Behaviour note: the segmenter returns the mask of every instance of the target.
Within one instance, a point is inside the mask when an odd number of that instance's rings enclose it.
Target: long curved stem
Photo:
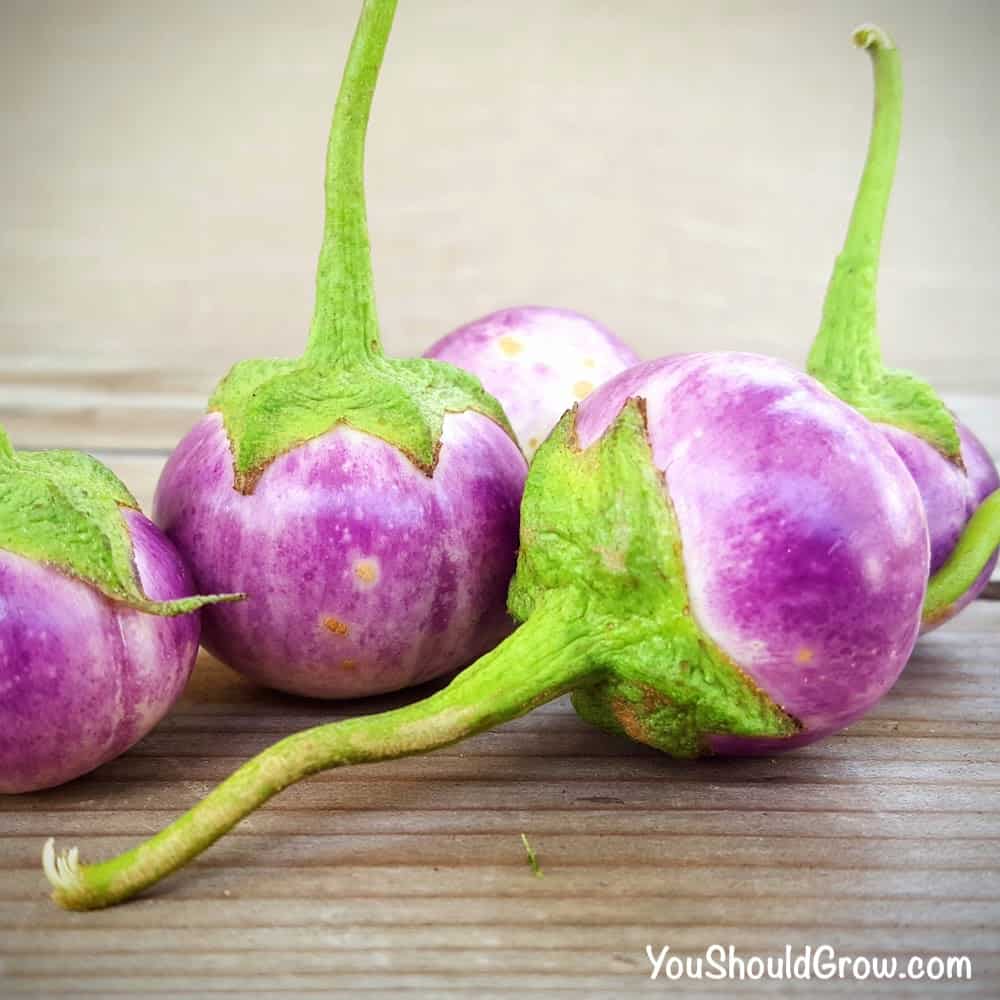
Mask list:
[[[836,260],[823,307],[821,323],[808,358],[807,370],[830,390],[873,422],[893,425],[926,441],[961,469],[961,446],[954,417],[930,385],[911,373],[884,368],[877,328],[876,286],[884,226],[899,150],[902,112],[902,75],[900,55],[889,36],[876,26],[863,26],[853,33],[855,43],[869,52],[874,72],[874,108],[868,152],[843,248]]]
[[[381,353],[365,202],[364,179],[365,140],[375,87],[396,9],[397,0],[364,0],[338,95],[328,144],[325,184],[326,216],[317,274],[315,308],[306,355],[308,359],[348,364]]]
[[[588,626],[578,597],[552,594],[512,636],[459,675],[447,687],[424,701],[378,715],[351,719],[309,729],[280,741],[241,767],[185,815],[147,841],[117,857],[95,864],[80,864],[76,847],[57,859],[51,839],[45,846],[42,865],[54,888],[53,899],[67,909],[97,909],[123,901],[182,867],[274,795],[309,775],[340,766],[386,760],[427,752],[450,744],[524,714],[535,707],[601,675],[595,656],[594,627]]]
[[[926,623],[932,623],[948,612],[949,608],[965,593],[982,572],[1000,544],[1000,490],[996,490],[984,500],[967,524],[960,539],[948,560],[930,580],[923,610],[923,618]]]
[[[889,36],[878,27],[864,26],[856,30],[853,37],[856,44],[868,51],[873,63],[875,94],[873,119],[867,156],[843,248],[837,259],[825,301],[820,328],[809,355],[808,370],[823,380],[873,380],[882,374],[881,350],[876,328],[876,284],[885,219],[894,178],[900,140],[902,111],[902,73],[899,53]]]

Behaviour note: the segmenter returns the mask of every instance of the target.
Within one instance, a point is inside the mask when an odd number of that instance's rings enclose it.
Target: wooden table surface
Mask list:
[[[584,997],[732,995],[732,983],[651,980],[646,948],[698,955],[711,945],[735,946],[741,956],[781,954],[785,946],[833,946],[841,956],[969,955],[974,966],[972,982],[862,984],[884,995],[997,996],[1000,991],[1000,602],[980,600],[958,621],[922,640],[901,681],[870,716],[824,744],[775,759],[680,762],[587,727],[564,699],[488,734],[426,757],[331,772],[289,789],[185,870],[133,903],[103,912],[68,915],[49,903],[38,857],[48,835],[92,859],[120,851],[171,821],[250,755],[299,727],[401,703],[403,696],[333,706],[257,689],[204,655],[177,710],[131,752],[82,779],[48,793],[0,798],[0,996],[273,996]],[[165,448],[198,409],[192,391],[178,404],[175,385],[150,393],[150,375],[132,373],[90,388],[49,386],[49,409],[20,405],[15,391],[4,394],[0,417],[21,445],[94,445],[148,506]],[[742,983],[751,992],[854,995],[862,983]],[[119,405],[112,429],[106,408],[79,401],[90,391],[113,393]],[[544,875],[537,879],[526,862],[522,831],[535,847]],[[144,397],[129,397],[129,380],[146,388]]]

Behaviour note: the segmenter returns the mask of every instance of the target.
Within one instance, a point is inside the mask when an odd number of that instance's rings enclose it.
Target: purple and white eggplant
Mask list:
[[[641,360],[632,349],[612,332],[580,313],[558,308],[532,306],[502,309],[457,329],[432,345],[423,356],[452,364],[477,376],[485,388],[501,402],[525,454],[530,459],[567,409],[586,398],[598,386]]]
[[[73,779],[120,755],[152,729],[178,698],[195,663],[199,639],[198,608],[223,598],[195,597],[188,571],[171,543],[141,512],[125,486],[93,457],[73,452],[16,453],[0,429],[0,793],[18,793],[51,787]]]
[[[374,87],[393,18],[395,2],[367,0],[363,7],[334,114],[327,161],[325,234],[318,269],[316,307],[307,350],[300,360],[249,360],[234,367],[211,400],[210,411],[181,442],[165,467],[156,492],[155,517],[188,561],[200,588],[246,591],[246,604],[212,608],[204,615],[204,645],[226,663],[259,683],[302,695],[343,698],[396,690],[465,665],[510,632],[504,597],[515,565],[519,504],[527,467],[502,408],[473,377],[448,365],[425,359],[389,360],[382,353],[375,308],[363,184],[364,140]]]
[[[937,573],[949,559],[973,514],[1000,485],[1000,473],[978,438],[951,413],[929,385],[911,374],[884,368],[876,326],[876,282],[885,217],[894,176],[900,138],[902,106],[902,78],[899,52],[887,34],[875,26],[863,26],[854,33],[854,41],[870,53],[874,70],[875,106],[868,153],[843,250],[838,257],[826,298],[821,326],[809,356],[808,371],[837,395],[874,421],[906,464],[920,492],[927,514],[931,550],[930,573]],[[986,585],[997,560],[996,550],[968,589],[924,621],[925,632],[950,619],[979,594]]]

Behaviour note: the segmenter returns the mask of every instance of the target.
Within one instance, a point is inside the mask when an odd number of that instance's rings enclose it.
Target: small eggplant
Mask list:
[[[195,663],[199,638],[199,608],[236,597],[195,597],[188,570],[170,542],[141,512],[130,492],[107,468],[88,455],[70,451],[16,452],[0,428],[0,793],[28,792],[62,784],[121,754],[152,729],[179,697]]]
[[[529,460],[567,409],[586,398],[595,388],[641,360],[631,348],[609,330],[578,312],[548,307],[519,307],[500,310],[466,325],[445,336],[425,351],[423,356],[450,363],[477,376],[487,390],[500,401]]]

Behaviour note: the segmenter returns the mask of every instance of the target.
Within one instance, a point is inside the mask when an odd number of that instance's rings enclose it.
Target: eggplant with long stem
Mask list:
[[[883,363],[876,322],[876,285],[884,226],[900,142],[903,91],[900,53],[886,31],[868,24],[855,30],[854,41],[871,55],[874,73],[875,105],[868,153],[843,249],[837,259],[824,304],[822,322],[808,359],[808,371],[829,389],[876,423],[908,468],[920,492],[927,516],[931,550],[930,573],[940,570],[956,550],[959,540],[975,513],[1000,486],[1000,473],[983,445],[970,429],[957,420],[928,383],[909,373],[887,369]],[[984,589],[998,560],[996,547],[974,580],[927,616],[923,630],[928,631],[953,617]],[[976,536],[991,530],[995,540],[998,532],[989,512],[997,506],[995,499],[976,520]]]
[[[320,697],[355,697],[400,689],[468,664],[511,631],[504,600],[516,557],[519,505],[527,467],[503,410],[474,377],[440,361],[384,357],[377,320],[364,194],[364,143],[371,104],[396,5],[395,0],[365,0],[336,103],[328,147],[325,227],[317,274],[315,310],[306,352],[300,359],[249,360],[236,365],[211,398],[209,411],[183,439],[165,466],[155,496],[154,517],[182,552],[201,588],[247,593],[246,604],[212,608],[204,616],[204,645],[224,662],[258,682],[292,693]]]

